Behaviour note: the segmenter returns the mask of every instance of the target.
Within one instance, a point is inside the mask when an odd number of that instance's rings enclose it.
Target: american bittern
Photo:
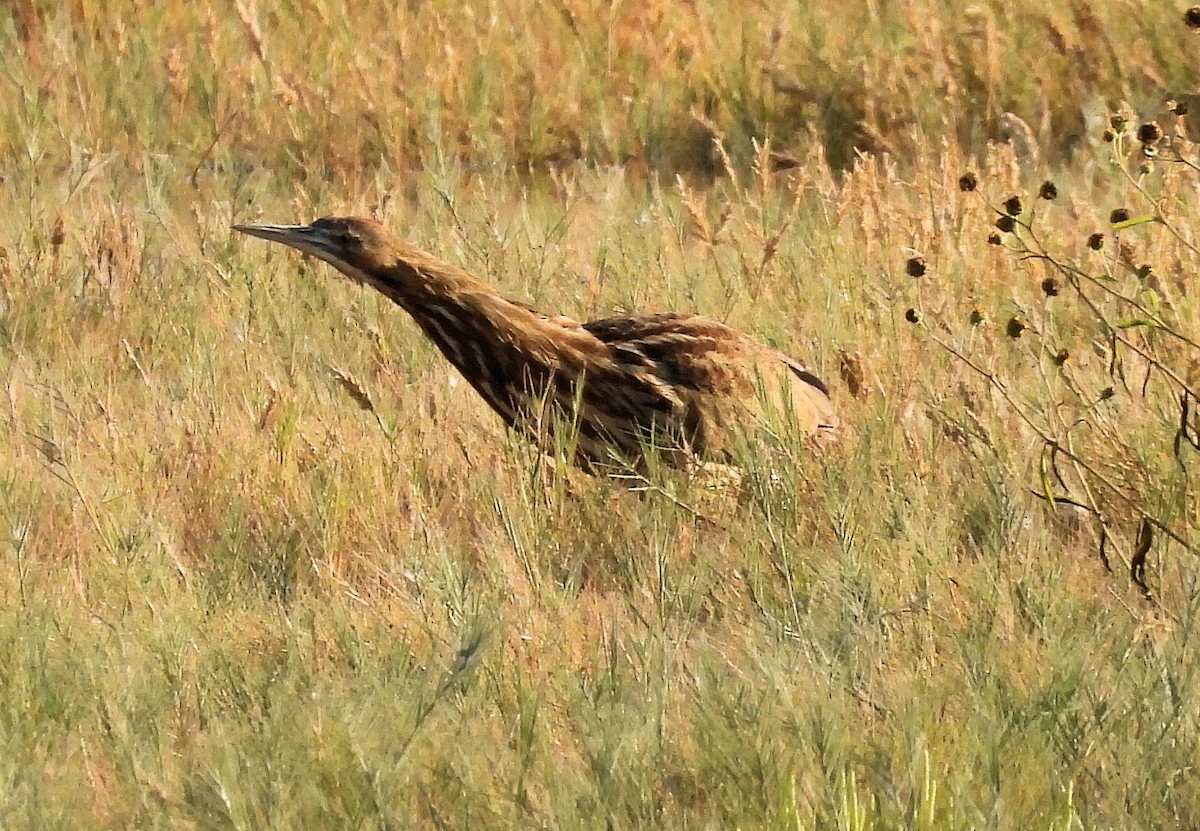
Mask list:
[[[378,223],[369,219],[328,217],[306,226],[237,225],[234,230],[289,246],[324,260],[355,281],[375,288],[409,313],[460,373],[510,427],[528,434],[546,450],[574,446],[574,461],[587,470],[643,464],[647,448],[653,446],[663,460],[674,467],[688,467],[698,457],[717,461],[727,454],[741,430],[766,427],[769,415],[782,416],[804,435],[831,436],[838,422],[823,382],[791,358],[715,320],[693,315],[659,314],[608,318],[582,324],[568,317],[546,314],[503,296],[468,273],[392,236]],[[569,443],[555,433],[562,424],[570,427]]]

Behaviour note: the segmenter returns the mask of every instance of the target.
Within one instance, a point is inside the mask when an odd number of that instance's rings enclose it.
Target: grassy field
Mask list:
[[[745,7],[731,3],[381,3],[48,3],[16,1],[0,9],[0,823],[2,828],[434,828],[1169,829],[1200,825],[1200,580],[1200,292],[1200,184],[1194,37],[1180,8],[1152,2],[844,2]],[[329,213],[367,214],[524,301],[583,318],[624,310],[702,311],[793,353],[830,382],[846,428],[839,444],[817,456],[798,446],[747,451],[740,494],[657,473],[642,494],[564,472],[509,434],[400,311],[313,261],[228,232],[232,222],[307,220]]]

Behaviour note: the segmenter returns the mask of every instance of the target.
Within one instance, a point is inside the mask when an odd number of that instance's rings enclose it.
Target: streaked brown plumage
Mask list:
[[[719,460],[729,451],[740,431],[783,429],[782,420],[809,436],[831,436],[838,422],[823,383],[791,358],[715,320],[693,315],[661,314],[609,318],[582,324],[570,318],[542,313],[525,304],[505,298],[468,273],[392,236],[378,223],[369,219],[328,217],[307,226],[239,225],[234,230],[289,246],[326,261],[353,280],[374,287],[407,311],[461,374],[510,427],[525,432],[547,450],[554,450],[554,425],[572,423],[576,462],[587,470],[640,464],[651,441],[668,464],[686,468],[696,456]]]

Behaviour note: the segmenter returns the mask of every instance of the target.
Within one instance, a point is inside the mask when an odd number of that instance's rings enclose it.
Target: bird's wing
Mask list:
[[[815,374],[785,355],[720,322],[697,315],[659,314],[602,319],[584,324],[585,329],[612,347],[617,360],[646,368],[686,398],[687,420],[692,424],[701,443],[724,444],[720,437],[729,422],[739,421],[749,414],[755,421],[785,415],[805,433],[830,435],[838,423],[825,385]]]

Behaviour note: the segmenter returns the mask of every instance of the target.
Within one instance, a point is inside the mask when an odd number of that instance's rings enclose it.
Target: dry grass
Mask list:
[[[1177,140],[1143,176],[1135,140],[1100,141],[1109,101],[1159,105],[1190,66],[1186,28],[1154,5],[830,4],[800,22],[720,5],[473,4],[394,11],[318,2],[288,15],[244,0],[231,7],[16,4],[0,14],[0,379],[0,813],[7,828],[574,827],[1031,828],[1190,827],[1199,817],[1196,648],[1196,401],[1181,435],[1180,395],[1200,384],[1196,172],[1196,149]],[[230,238],[232,221],[305,219],[328,212],[367,212],[513,294],[583,318],[618,309],[697,310],[723,318],[808,361],[835,385],[848,436],[825,455],[747,450],[745,494],[721,501],[695,483],[664,475],[641,497],[602,481],[576,481],[506,433],[400,312],[313,262]],[[1019,114],[1042,149],[1038,170],[991,134],[1006,109]],[[1001,204],[1019,192],[1025,228],[988,244]],[[1111,210],[1159,218],[1114,230]],[[1141,588],[1130,578],[1149,524]],[[977,192],[958,189],[965,170],[978,174]],[[1046,176],[1060,195],[1037,200]]]

